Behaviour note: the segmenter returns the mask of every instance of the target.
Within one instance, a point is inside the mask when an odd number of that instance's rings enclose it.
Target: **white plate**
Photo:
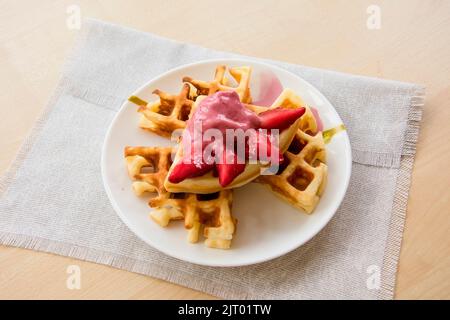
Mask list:
[[[252,183],[235,190],[233,201],[233,214],[239,221],[231,249],[225,250],[207,248],[202,241],[192,244],[187,242],[187,233],[181,221],[171,222],[167,228],[162,228],[149,218],[150,209],[146,197],[139,198],[133,193],[130,180],[127,175],[123,153],[124,146],[171,146],[171,141],[145,131],[138,127],[139,116],[136,105],[126,101],[111,124],[105,139],[102,155],[102,173],[105,189],[114,208],[122,220],[134,233],[151,246],[173,257],[193,263],[211,266],[240,266],[258,263],[275,258],[287,253],[308,241],[322,229],[334,215],[344,196],[349,182],[351,170],[351,151],[347,132],[338,133],[327,146],[328,170],[328,184],[319,204],[312,215],[307,215],[295,209],[272,194],[266,187]],[[303,98],[305,102],[317,108],[324,124],[325,129],[340,125],[342,121],[330,102],[314,87],[294,74],[274,66],[245,60],[225,59],[198,62],[174,69],[152,80],[132,94],[148,101],[156,100],[151,93],[156,87],[172,93],[179,92],[182,76],[191,76],[198,79],[212,79],[217,64],[223,64],[231,67],[249,65],[253,67],[252,80],[252,90],[257,91],[259,74],[263,71],[271,70],[278,77],[285,88],[291,88]]]

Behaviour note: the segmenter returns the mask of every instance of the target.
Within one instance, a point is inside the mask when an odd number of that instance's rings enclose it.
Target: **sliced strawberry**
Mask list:
[[[237,155],[231,150],[226,149],[228,148],[223,148],[222,155],[220,163],[216,163],[216,167],[218,174],[219,178],[219,182],[222,187],[225,187],[231,183],[238,175],[244,171],[245,167],[245,163],[242,164],[237,162]]]
[[[199,164],[189,163],[185,163],[182,161],[176,165],[171,172],[168,178],[169,181],[173,183],[178,183],[188,178],[200,176],[204,174],[213,169],[214,164],[209,164],[203,163]]]
[[[261,128],[266,129],[276,129],[283,130],[291,125],[299,118],[305,113],[305,108],[302,107],[293,109],[287,109],[279,107],[271,110],[265,111],[259,114],[259,117],[261,121]]]

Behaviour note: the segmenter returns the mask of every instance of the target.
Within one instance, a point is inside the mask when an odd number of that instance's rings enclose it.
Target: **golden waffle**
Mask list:
[[[216,68],[214,79],[210,81],[197,80],[190,77],[184,77],[182,81],[192,84],[197,90],[197,95],[205,95],[207,96],[215,93],[218,91],[236,91],[240,98],[241,102],[246,103],[251,103],[251,97],[249,85],[251,73],[251,67],[246,66],[229,68],[228,70],[230,74],[237,83],[237,86],[230,86],[228,80],[225,75],[227,67],[222,65]]]
[[[185,227],[189,230],[188,239],[191,242],[197,242],[202,226],[204,226],[203,233],[206,238],[205,243],[208,247],[226,249],[230,248],[232,238],[235,232],[237,220],[231,215],[232,197],[232,190],[223,190],[216,193],[203,195],[199,194],[186,194],[185,203],[183,209],[185,216]]]
[[[195,96],[195,91],[188,83],[183,84],[181,92],[177,95],[172,95],[158,89],[154,90],[153,93],[159,96],[159,100],[148,104],[140,105],[139,110],[142,114],[139,125],[142,128],[155,133],[161,136],[170,137],[173,131],[177,129],[184,129],[186,125],[186,120],[188,120],[193,110],[192,109],[193,103]]]
[[[281,164],[278,171],[275,175],[261,175],[255,181],[267,185],[275,194],[298,208],[310,213],[314,210],[326,185],[327,178],[326,153],[325,146],[321,131],[312,136],[312,133],[317,131],[309,128],[316,128],[315,119],[312,125],[311,119],[307,116],[303,123],[304,127],[298,130],[291,144],[288,149],[284,154],[284,163]],[[306,133],[307,130],[310,134]]]
[[[172,147],[126,147],[124,153],[129,177],[134,181],[132,185],[134,191],[137,195],[141,195],[146,192],[155,193],[155,197],[150,199],[149,204],[152,207],[160,207],[164,204],[168,204],[167,201],[177,199],[170,199],[170,193],[165,190],[162,183],[167,174],[169,168],[172,162],[171,157]],[[177,205],[176,201],[174,201],[173,205]]]
[[[124,152],[129,176],[133,181],[133,191],[139,196],[146,192],[153,193],[154,197],[150,198],[149,205],[154,209],[150,214],[151,218],[160,225],[164,227],[172,220],[184,220],[186,229],[188,229],[188,241],[195,243],[199,238],[202,227],[205,238],[205,243],[208,247],[226,249],[230,247],[237,221],[231,216],[232,190],[221,191],[215,194],[201,195],[185,193],[168,193],[162,185],[172,161],[171,160],[172,147],[126,147]]]
[[[209,82],[205,81],[197,80],[187,77],[182,78],[184,82],[181,92],[177,95],[172,95],[158,89],[154,90],[153,93],[159,96],[159,100],[148,103],[136,97],[131,97],[129,100],[139,105],[138,111],[142,113],[139,123],[139,127],[165,137],[170,137],[173,131],[179,129],[184,129],[189,118],[193,111],[193,101],[200,95],[210,95],[218,91],[223,91],[232,90],[237,92],[242,102],[251,103],[251,98],[249,86],[251,71],[251,67],[238,67],[230,68],[229,72],[237,83],[237,86],[230,86],[225,74],[227,68],[224,66],[217,66],[214,80]]]

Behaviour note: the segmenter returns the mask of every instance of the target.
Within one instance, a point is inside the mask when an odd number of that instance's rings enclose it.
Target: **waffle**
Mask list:
[[[182,87],[181,92],[177,95],[172,95],[158,89],[157,89],[152,92],[160,97],[157,101],[147,104],[144,103],[140,105],[138,111],[142,113],[139,125],[140,127],[165,137],[171,137],[172,131],[179,129],[184,129],[186,125],[186,120],[188,120],[193,110],[192,108],[194,99],[196,95],[195,90],[191,85],[185,83]]]
[[[233,67],[228,69],[229,73],[237,83],[237,86],[231,86],[225,75],[227,67],[222,65],[216,68],[214,79],[210,81],[197,80],[187,76],[183,78],[183,82],[191,83],[197,90],[197,95],[205,95],[207,96],[215,93],[218,91],[236,91],[240,98],[241,102],[246,103],[251,103],[251,97],[249,85],[251,73],[251,67],[246,66],[240,67]]]
[[[168,191],[175,192],[192,192],[205,194],[219,191],[224,189],[219,182],[218,178],[210,172],[202,176],[186,179],[178,183],[172,183],[167,178],[163,185]],[[306,106],[301,98],[289,89],[285,89],[275,102],[269,107],[265,107],[248,104],[243,104],[251,111],[258,113],[279,107],[286,108],[296,108]],[[259,176],[264,166],[259,163],[247,163],[244,171],[233,180],[226,188],[229,189],[241,186],[253,180]],[[288,128],[280,133],[279,138],[279,147],[282,152],[286,151],[295,135],[304,116]],[[183,148],[180,142],[174,161],[175,164],[183,160]],[[204,96],[199,96],[196,100],[195,104],[199,103]],[[307,121],[304,120],[303,126],[307,124],[313,126]],[[312,117],[312,112],[308,109],[309,113]],[[314,124],[316,124],[313,117]]]
[[[251,72],[251,67],[238,67],[230,68],[229,72],[237,83],[237,86],[230,86],[229,81],[225,75],[227,68],[219,65],[216,69],[214,80],[208,82],[187,77],[182,78],[184,82],[181,92],[177,95],[172,95],[158,89],[154,90],[153,93],[159,96],[159,99],[151,103],[145,101],[133,96],[128,100],[140,106],[138,111],[142,113],[139,123],[140,127],[164,137],[171,137],[173,131],[179,129],[184,129],[189,118],[193,111],[193,103],[199,95],[209,95],[219,91],[233,90],[237,92],[241,100],[246,103],[251,103],[251,98],[249,84]]]
[[[188,241],[195,243],[198,239],[202,225],[204,228],[203,233],[206,238],[205,243],[207,247],[226,249],[230,248],[232,238],[236,228],[237,220],[231,215],[232,197],[232,190],[223,190],[216,193],[203,195],[199,194],[186,194],[185,205],[183,209],[185,216],[185,227],[189,230],[188,237]]]
[[[134,181],[132,185],[136,195],[141,196],[148,192],[154,195],[149,201],[149,206],[155,209],[150,212],[150,217],[162,227],[167,226],[171,220],[184,220],[185,226],[188,231],[188,241],[193,243],[198,242],[202,228],[205,239],[205,243],[207,247],[226,249],[230,247],[237,221],[231,216],[232,190],[224,190],[215,194],[201,195],[186,193],[168,193],[162,185],[172,161],[171,160],[172,147],[126,147],[124,152],[129,176]]]
[[[327,179],[326,151],[324,142],[322,132],[317,132],[317,126],[311,111],[307,107],[307,111],[301,119],[302,123],[287,151],[284,154],[284,161],[280,166],[278,172],[274,175],[261,175],[254,181],[267,185],[274,193],[294,206],[308,213],[312,213],[316,206],[325,187]]]

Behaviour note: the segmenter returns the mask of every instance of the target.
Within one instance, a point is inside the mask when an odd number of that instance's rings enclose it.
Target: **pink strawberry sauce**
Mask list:
[[[316,121],[317,125],[317,129],[319,132],[323,131],[323,123],[320,117],[319,113],[317,109],[313,107],[310,107],[311,110]]]
[[[239,129],[245,131],[249,129],[256,129],[260,127],[260,120],[256,114],[249,110],[240,102],[239,97],[234,91],[220,91],[202,100],[191,118],[187,123],[187,127],[183,134],[183,143],[185,154],[190,148],[194,148],[194,156],[193,163],[199,163],[203,161],[213,164],[214,160],[210,157],[204,160],[202,150],[210,143],[209,139],[204,139],[203,134],[211,129],[220,131],[222,137],[226,137],[226,130],[230,129],[234,130]]]
[[[268,107],[272,105],[275,100],[276,100],[283,90],[283,86],[280,81],[278,77],[273,72],[268,70],[261,71],[259,82],[260,86],[259,91],[259,97],[252,103],[259,106],[266,106]]]

